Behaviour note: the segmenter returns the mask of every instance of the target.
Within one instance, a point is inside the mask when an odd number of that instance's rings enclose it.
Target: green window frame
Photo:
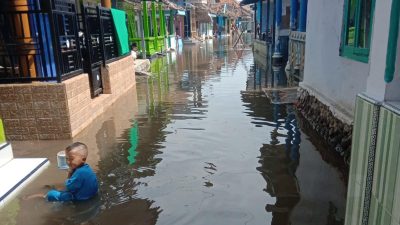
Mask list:
[[[343,25],[341,46],[341,50],[340,55],[347,58],[366,63],[368,64],[371,39],[373,18],[375,5],[375,0],[345,0],[343,19]]]

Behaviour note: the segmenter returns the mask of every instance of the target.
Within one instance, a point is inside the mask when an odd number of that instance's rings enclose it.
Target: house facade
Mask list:
[[[301,90],[300,104],[303,110],[313,116],[313,120],[324,121],[329,130],[338,137],[343,137],[343,132],[352,127],[351,152],[348,159],[350,166],[345,225],[378,224],[399,224],[400,196],[400,173],[398,164],[400,157],[399,153],[400,145],[399,137],[400,123],[400,86],[399,67],[400,63],[399,46],[399,26],[400,2],[395,0],[342,0],[338,1],[320,0],[310,0],[308,6],[307,34],[305,52],[305,60],[304,77],[300,85]]]

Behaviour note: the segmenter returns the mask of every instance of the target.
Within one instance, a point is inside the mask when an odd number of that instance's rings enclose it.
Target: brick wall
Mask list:
[[[48,139],[61,139],[71,137],[71,130],[69,124],[69,118],[67,106],[67,102],[65,96],[65,88],[63,84],[49,83],[34,83],[32,84],[9,84],[0,86],[0,116],[3,120],[6,134],[8,140],[25,140]]]
[[[82,74],[67,80],[62,83],[48,83],[40,82],[29,84],[8,84],[0,85],[0,116],[3,120],[6,134],[8,140],[68,139],[74,136],[81,131],[87,126],[119,97],[129,89],[135,85],[134,61],[132,57],[126,57],[106,65],[102,70],[104,86],[104,94],[92,99],[90,93],[89,79],[88,74]]]
[[[134,62],[132,57],[125,57],[125,58],[111,63],[102,68],[101,72],[103,79],[104,93],[110,94],[111,92],[114,96],[114,97],[118,96],[126,90],[135,85],[135,77]]]
[[[100,70],[103,78],[103,94],[91,100],[89,81],[89,78],[87,74],[83,74],[79,76],[69,79],[63,82],[66,86],[66,92],[68,100],[68,105],[72,135],[74,136],[90,124],[96,117],[102,113],[124,93],[129,89],[134,86],[136,82],[135,80],[134,63],[133,58],[129,56],[108,64]]]

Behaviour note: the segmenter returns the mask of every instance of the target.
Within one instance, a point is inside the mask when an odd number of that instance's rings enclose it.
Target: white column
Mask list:
[[[386,64],[386,60],[390,22],[390,16],[392,0],[376,0],[375,6],[373,26],[371,40],[370,54],[369,58],[370,70],[367,82],[366,94],[378,101],[393,100],[400,100],[400,95],[395,93],[400,91],[399,90],[400,85],[398,68],[396,68],[395,77],[391,83],[387,84],[384,79]],[[399,61],[399,51],[397,51],[397,66]]]

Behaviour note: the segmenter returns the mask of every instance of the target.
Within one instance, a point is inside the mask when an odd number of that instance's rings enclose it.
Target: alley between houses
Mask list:
[[[90,149],[88,162],[95,169],[100,181],[100,194],[96,199],[80,203],[50,203],[40,199],[25,200],[24,196],[45,191],[45,185],[62,184],[65,177],[64,171],[56,169],[56,152],[63,149],[72,140],[22,142],[13,142],[15,155],[21,157],[49,157],[51,166],[28,186],[0,212],[1,224],[51,225],[56,224],[138,224],[143,225],[160,224],[227,224],[318,225],[343,224],[346,200],[346,179],[340,169],[341,163],[307,127],[298,116],[292,104],[268,99],[262,88],[288,85],[284,73],[273,75],[256,62],[250,48],[232,48],[232,41],[228,38],[220,38],[193,45],[187,45],[161,58],[154,58],[151,65],[151,77],[137,77],[137,85],[128,91],[105,112],[73,139],[87,144]],[[272,96],[287,97],[288,93],[273,93]]]

